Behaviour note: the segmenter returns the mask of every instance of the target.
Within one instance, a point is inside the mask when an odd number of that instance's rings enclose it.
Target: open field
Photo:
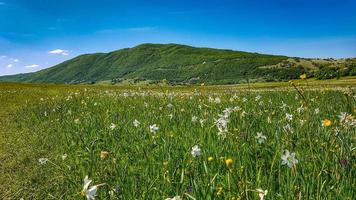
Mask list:
[[[291,83],[263,83],[247,85],[170,87],[166,86],[115,86],[0,84],[0,199],[83,199],[83,180],[87,175],[92,182],[86,194],[90,196],[91,186],[97,185],[96,199],[164,199],[179,196],[184,199],[356,199],[356,179],[355,160],[356,114],[355,77],[340,80],[318,81],[308,80]]]

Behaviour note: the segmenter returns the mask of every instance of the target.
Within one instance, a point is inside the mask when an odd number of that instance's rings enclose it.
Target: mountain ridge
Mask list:
[[[173,84],[195,84],[199,83],[218,84],[229,84],[244,83],[250,81],[254,82],[273,81],[286,81],[292,79],[298,78],[300,74],[307,73],[309,77],[317,76],[322,79],[348,75],[356,75],[356,71],[355,67],[356,59],[343,59],[339,60],[327,59],[308,59],[293,57],[255,53],[225,49],[218,49],[203,47],[198,48],[186,45],[174,44],[159,44],[146,43],[130,48],[125,48],[107,53],[102,53],[84,54],[63,62],[52,67],[35,72],[23,74],[4,76],[0,77],[0,82],[52,83],[64,83],[68,84],[89,83],[96,83],[104,81],[114,84],[129,80],[135,83],[143,81],[151,83],[155,83],[164,79]]]

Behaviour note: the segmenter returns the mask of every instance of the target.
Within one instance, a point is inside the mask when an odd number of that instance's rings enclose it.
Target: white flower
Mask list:
[[[140,124],[140,122],[139,121],[135,119],[133,122],[134,127],[138,127]]]
[[[218,131],[218,135],[223,137],[224,139],[226,136],[227,131],[228,133],[228,128],[227,126],[229,122],[229,118],[234,109],[231,108],[226,108],[223,112],[222,116],[220,113],[218,116],[220,118],[216,119],[215,120],[215,124],[219,132]]]
[[[172,198],[167,198],[164,200],[181,200],[183,199],[179,196],[176,196]]]
[[[258,132],[256,137],[255,137],[258,141],[259,144],[261,144],[265,142],[267,138],[267,137],[260,132]]]
[[[338,114],[338,118],[339,118],[341,123],[346,120],[346,119],[348,115],[349,114],[345,112],[341,112],[339,116]]]
[[[159,129],[159,127],[155,124],[151,125],[149,127],[151,133],[156,133]]]
[[[227,123],[228,125],[228,119],[222,116],[221,117],[215,120],[215,124],[219,132],[228,132]]]
[[[111,123],[110,128],[112,130],[114,130],[116,127],[117,126],[113,123]]]
[[[233,108],[229,107],[227,109],[226,107],[224,111],[223,111],[225,118],[228,118],[233,111]]]
[[[214,101],[214,100],[210,95],[208,99],[208,100],[210,103]]]
[[[202,127],[203,127],[206,120],[202,119],[200,119],[199,122],[201,126]]]
[[[288,121],[292,121],[293,119],[293,115],[291,114],[286,113],[286,118]]]
[[[192,147],[191,151],[191,155],[194,157],[200,156],[201,154],[201,150],[198,145],[196,145]]]
[[[259,95],[255,97],[255,101],[259,101],[261,98],[261,96]]]
[[[247,98],[243,97],[242,101],[245,102],[247,101]]]
[[[298,163],[298,161],[295,157],[295,153],[291,153],[287,150],[285,150],[283,155],[281,157],[282,161],[282,165],[286,165],[290,168],[291,168]]]
[[[198,117],[194,116],[193,116],[191,120],[193,123],[197,122],[198,121]]]
[[[302,106],[298,108],[297,107],[297,112],[300,114],[304,112],[304,107]]]
[[[61,156],[63,161],[64,160],[67,158],[67,154],[64,154]]]
[[[259,194],[260,200],[263,200],[266,195],[267,195],[268,191],[267,190],[257,189],[256,190]]]
[[[239,106],[235,106],[233,109],[234,112],[237,112],[241,110],[241,107]]]
[[[340,120],[340,123],[344,126],[349,126],[351,127],[356,126],[356,119],[352,115],[345,112],[340,112],[342,113],[338,116]]]
[[[39,158],[38,161],[41,165],[43,165],[47,163],[48,161],[48,159],[46,158]]]
[[[314,111],[315,114],[319,114],[320,110],[319,108],[316,108]]]
[[[300,125],[303,126],[305,124],[306,120],[300,119]]]
[[[169,114],[168,116],[171,121],[173,118],[173,114]]]
[[[214,102],[218,104],[221,103],[221,99],[218,97],[217,96],[214,100]]]
[[[170,102],[167,106],[168,108],[172,108],[173,106]]]
[[[283,130],[286,132],[288,132],[293,133],[293,129],[290,124],[286,124],[288,125],[283,126]]]
[[[84,179],[84,184],[83,189],[81,193],[84,197],[85,195],[88,200],[96,199],[95,198],[95,197],[97,190],[97,186],[92,186],[89,190],[89,186],[91,182],[92,181],[88,179],[88,177],[87,175]]]

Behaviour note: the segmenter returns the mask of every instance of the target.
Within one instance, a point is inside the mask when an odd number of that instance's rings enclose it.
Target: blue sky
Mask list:
[[[175,0],[171,1],[145,0],[52,0],[0,0],[0,75],[21,73],[35,71],[51,66],[84,53],[101,52],[107,52],[144,43],[178,43],[199,46],[231,49],[263,53],[305,57],[356,57],[356,0],[227,0]]]

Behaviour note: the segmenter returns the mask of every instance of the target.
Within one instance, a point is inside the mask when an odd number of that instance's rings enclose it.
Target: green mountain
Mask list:
[[[226,84],[263,81],[283,81],[298,78],[300,74],[306,73],[310,76],[317,76],[322,79],[338,76],[356,75],[355,63],[356,59],[344,59],[340,60],[326,59],[328,60],[293,58],[282,56],[268,55],[255,53],[207,48],[197,48],[189,46],[173,44],[144,44],[131,48],[127,48],[108,53],[85,54],[64,62],[52,67],[32,73],[13,75],[0,77],[0,82],[22,82],[45,83],[89,83],[108,82],[114,84],[126,81],[137,82],[143,81],[154,83],[164,79],[173,84],[199,83],[218,84]]]

